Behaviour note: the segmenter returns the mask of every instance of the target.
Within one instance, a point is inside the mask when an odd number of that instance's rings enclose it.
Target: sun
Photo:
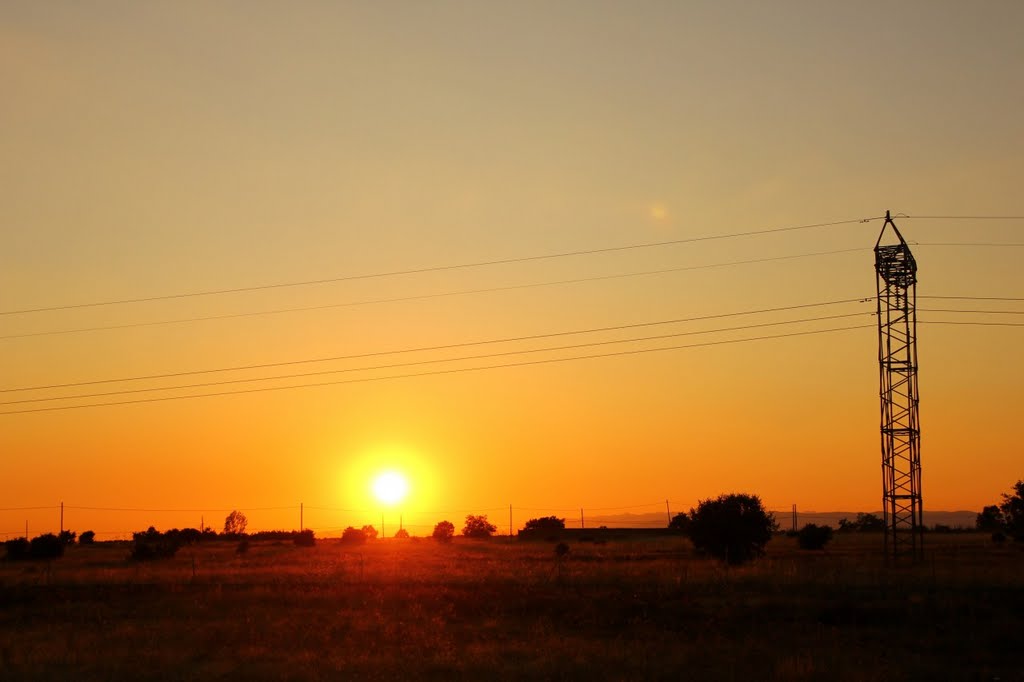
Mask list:
[[[377,499],[381,502],[388,505],[393,505],[402,501],[406,496],[409,490],[409,485],[405,477],[400,473],[393,471],[387,471],[377,476],[374,480],[372,485],[372,489]]]

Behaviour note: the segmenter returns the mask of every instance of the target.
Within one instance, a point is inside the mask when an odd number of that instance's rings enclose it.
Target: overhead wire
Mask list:
[[[0,415],[8,415],[80,409],[160,402],[297,389],[394,380],[482,371],[507,368],[552,364],[573,361],[634,355],[667,351],[787,338],[870,328],[875,325],[857,325],[852,326],[795,332],[738,339],[721,340],[654,348],[635,349],[597,354],[535,360],[474,367],[454,368],[379,377],[370,377],[282,386],[263,387],[176,396],[167,396],[107,402],[32,408],[20,410],[2,411]]]
[[[406,296],[274,309],[150,321],[0,335],[0,340],[7,340],[103,331],[107,331],[243,318],[364,306],[434,299],[456,296],[471,295],[594,282],[734,266],[822,256],[869,250],[863,247],[801,254],[778,256],[672,268],[520,284],[412,295]]]
[[[157,374],[139,375],[125,377],[65,383],[0,389],[0,393],[32,391],[134,381],[182,377],[206,374],[260,369],[375,357],[461,348],[483,345],[490,345],[639,328],[718,319],[751,315],[790,311],[827,306],[868,302],[870,298],[849,298],[820,302],[747,310],[636,323],[615,325],[547,333],[498,338],[410,348],[274,362]]]
[[[876,221],[881,220],[881,216],[789,226],[668,240],[589,249],[585,249],[517,257],[435,266],[290,282],[188,292],[155,296],[117,299],[0,311],[0,315],[12,315],[104,306],[226,294],[367,279],[379,278],[491,266],[644,249],[684,244],[755,236]]]
[[[608,340],[532,349],[523,349],[448,358],[440,358],[364,367],[345,368],[310,372],[226,380],[179,385],[129,389],[114,391],[2,401],[0,405],[7,405],[46,402],[142,393],[158,391],[181,390],[267,381],[301,378],[343,373],[370,371],[493,358],[536,353],[543,353],[609,345],[657,340],[687,336],[747,330],[776,326],[840,319],[875,314],[874,312],[858,312],[845,314],[769,322],[706,330],[696,330],[651,336]]]

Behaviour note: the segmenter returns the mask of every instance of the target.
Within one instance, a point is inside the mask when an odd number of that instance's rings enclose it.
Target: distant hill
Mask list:
[[[621,514],[584,517],[586,526],[595,528],[603,525],[612,528],[655,528],[667,526],[667,515],[663,513],[650,513],[636,514],[627,513]],[[924,515],[925,526],[945,525],[954,528],[974,529],[977,511],[931,511],[925,510]],[[840,519],[846,518],[853,522],[859,512],[851,511],[834,511],[828,512],[798,511],[798,527],[810,523],[838,527]],[[791,524],[791,511],[773,511],[781,529],[789,530]],[[578,520],[566,519],[566,527],[578,527]],[[870,512],[881,517],[882,511]]]

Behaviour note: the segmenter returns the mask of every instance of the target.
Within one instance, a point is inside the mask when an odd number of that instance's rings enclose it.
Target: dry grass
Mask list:
[[[254,543],[245,555],[236,555],[234,543],[215,543],[183,549],[174,560],[141,564],[127,563],[128,545],[76,546],[50,567],[0,561],[0,679],[254,679],[647,679],[798,680],[1024,679],[1021,648],[1024,619],[1024,554],[1019,547],[996,548],[976,534],[929,536],[929,558],[923,565],[887,569],[881,564],[878,536],[839,536],[826,552],[800,552],[792,538],[775,537],[766,557],[750,566],[732,570],[695,555],[686,540],[668,539],[573,545],[568,557],[559,563],[550,543],[488,542],[376,541],[354,550],[326,540],[313,548]]]

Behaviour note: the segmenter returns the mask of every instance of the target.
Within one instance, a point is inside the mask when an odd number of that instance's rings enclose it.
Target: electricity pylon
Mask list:
[[[923,517],[921,481],[916,308],[917,265],[909,247],[887,211],[884,225],[874,248],[876,271],[881,413],[881,446],[886,558],[894,560],[907,557],[916,561],[923,557]],[[881,244],[889,227],[898,243]]]

